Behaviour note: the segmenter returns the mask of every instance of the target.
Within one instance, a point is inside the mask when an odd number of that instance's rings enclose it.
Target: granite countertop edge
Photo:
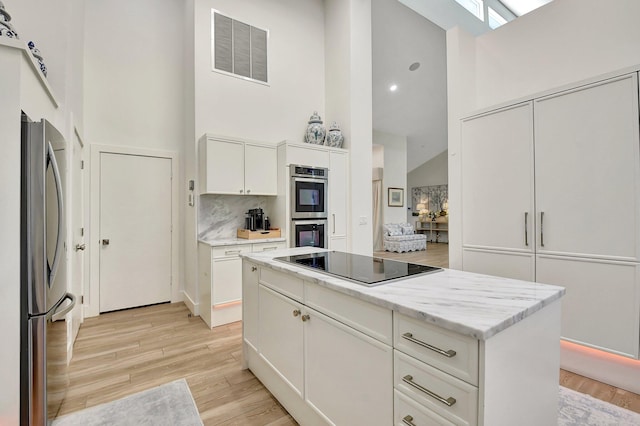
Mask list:
[[[517,295],[513,300],[507,296],[501,301],[521,301],[522,306],[513,308],[507,314],[484,323],[472,324],[473,319],[465,323],[464,314],[456,312],[456,304],[444,308],[444,312],[436,312],[428,307],[421,307],[421,300],[409,301],[403,299],[408,295],[388,293],[388,290],[395,290],[395,293],[411,292],[410,284],[418,285],[430,276],[438,274],[430,274],[373,287],[368,287],[321,273],[275,260],[274,257],[317,252],[319,249],[298,248],[266,253],[249,253],[240,255],[260,265],[282,272],[295,275],[299,278],[377,305],[442,328],[481,340],[486,340],[528,317],[559,299],[565,294],[565,289],[558,286],[515,280],[447,269],[442,270],[454,276],[458,280],[466,276],[499,282],[510,283],[510,290],[514,289],[513,284],[519,282],[531,292],[545,291],[544,298],[536,295],[534,301]],[[450,289],[452,293],[461,289]],[[482,292],[487,288],[477,288]],[[404,282],[407,288],[402,288]]]

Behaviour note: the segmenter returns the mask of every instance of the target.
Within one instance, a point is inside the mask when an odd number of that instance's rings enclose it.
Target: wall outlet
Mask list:
[[[360,216],[359,219],[359,225],[366,225],[367,223],[367,217],[365,216]]]

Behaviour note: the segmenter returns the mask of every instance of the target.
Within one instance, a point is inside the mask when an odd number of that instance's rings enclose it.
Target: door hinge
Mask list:
[[[79,168],[83,170],[84,168],[84,160],[79,161],[81,162],[81,167]]]

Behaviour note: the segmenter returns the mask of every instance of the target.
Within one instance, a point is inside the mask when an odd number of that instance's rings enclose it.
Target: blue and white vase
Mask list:
[[[326,137],[325,144],[327,146],[341,148],[344,141],[344,137],[341,132],[340,126],[334,121],[330,127]]]
[[[326,134],[326,130],[320,117],[315,110],[312,116],[311,116],[306,130],[305,137],[305,142],[312,144],[317,144],[322,145],[324,142]]]

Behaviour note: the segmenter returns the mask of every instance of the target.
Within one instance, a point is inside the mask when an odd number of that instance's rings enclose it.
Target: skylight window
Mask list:
[[[475,16],[482,21],[484,21],[484,15],[483,0],[454,0],[466,9]]]
[[[488,7],[488,23],[491,29],[495,29],[507,23],[507,20],[497,12],[493,9],[490,7]]]

